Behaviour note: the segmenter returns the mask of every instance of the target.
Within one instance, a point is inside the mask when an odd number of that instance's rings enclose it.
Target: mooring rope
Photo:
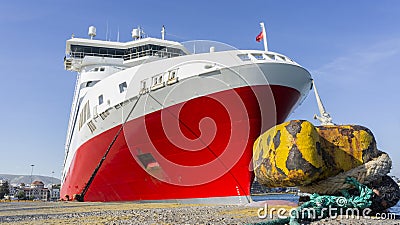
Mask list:
[[[352,169],[341,173],[335,176],[329,177],[326,179],[304,186],[299,186],[300,191],[307,193],[317,193],[330,195],[336,193],[342,189],[347,189],[351,187],[351,185],[345,182],[347,177],[355,177],[359,181],[364,184],[369,184],[388,174],[392,166],[392,161],[387,153],[381,152],[379,156],[368,162]]]
[[[315,193],[310,196],[310,201],[304,203],[300,206],[290,211],[291,213],[287,218],[283,218],[254,224],[252,225],[282,225],[286,224],[293,225],[299,225],[302,220],[310,221],[314,220],[321,219],[328,217],[331,211],[326,209],[331,209],[335,208],[338,215],[342,212],[347,212],[347,209],[355,209],[362,210],[366,208],[371,206],[374,193],[372,189],[368,188],[366,185],[362,184],[352,177],[347,177],[345,182],[352,185],[359,191],[359,196],[351,196],[347,190],[342,190],[341,192],[343,196],[321,195]]]
[[[117,132],[113,139],[110,143],[106,151],[95,169],[92,174],[81,193],[76,195],[75,198],[78,201],[84,201],[84,198],[90,186],[107,156],[118,137],[122,131],[125,124],[128,120],[133,111],[137,105],[139,101],[142,94],[139,94],[137,99],[132,108],[129,112],[126,118],[123,123],[122,123],[120,128]]]

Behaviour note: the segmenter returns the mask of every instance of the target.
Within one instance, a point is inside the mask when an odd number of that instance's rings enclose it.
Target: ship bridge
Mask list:
[[[66,55],[64,61],[65,69],[80,72],[81,68],[87,65],[100,64],[108,64],[129,67],[137,65],[150,58],[161,59],[175,57],[190,54],[190,52],[181,44],[177,42],[154,38],[146,37],[144,38],[140,37],[132,41],[126,42],[122,42],[98,40],[79,38],[72,37],[72,38],[66,41]]]

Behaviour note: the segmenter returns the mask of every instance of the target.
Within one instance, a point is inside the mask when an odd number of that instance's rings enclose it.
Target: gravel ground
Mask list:
[[[117,203],[106,203],[52,202],[0,202],[0,223],[17,224],[248,224],[268,221],[265,219],[259,219],[257,216],[258,207],[238,206],[193,205],[153,203],[149,204],[127,202]],[[318,224],[356,225],[363,224],[383,224],[387,225],[400,224],[400,220],[393,219],[379,220],[375,218],[366,219],[362,218],[358,219],[348,219],[339,217],[334,219],[326,219],[311,223],[306,223],[311,225]]]

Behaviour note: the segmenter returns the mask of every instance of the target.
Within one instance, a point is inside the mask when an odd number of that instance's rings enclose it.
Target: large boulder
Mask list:
[[[253,164],[255,174],[259,183],[269,187],[275,187],[304,186],[327,178],[349,170],[367,162],[378,156],[380,152],[376,147],[375,139],[371,131],[364,127],[356,125],[332,125],[315,127],[310,122],[303,120],[293,120],[275,126],[270,129],[260,136],[255,142],[253,148]]]

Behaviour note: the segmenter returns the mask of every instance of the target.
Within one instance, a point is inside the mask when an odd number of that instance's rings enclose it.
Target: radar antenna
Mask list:
[[[139,25],[137,29],[132,29],[131,35],[132,33],[132,38],[135,40],[141,39],[142,38],[144,33],[143,29],[142,29]]]
[[[88,34],[91,38],[92,40],[94,36],[95,38],[96,34],[96,28],[94,26],[90,26],[89,29]]]

